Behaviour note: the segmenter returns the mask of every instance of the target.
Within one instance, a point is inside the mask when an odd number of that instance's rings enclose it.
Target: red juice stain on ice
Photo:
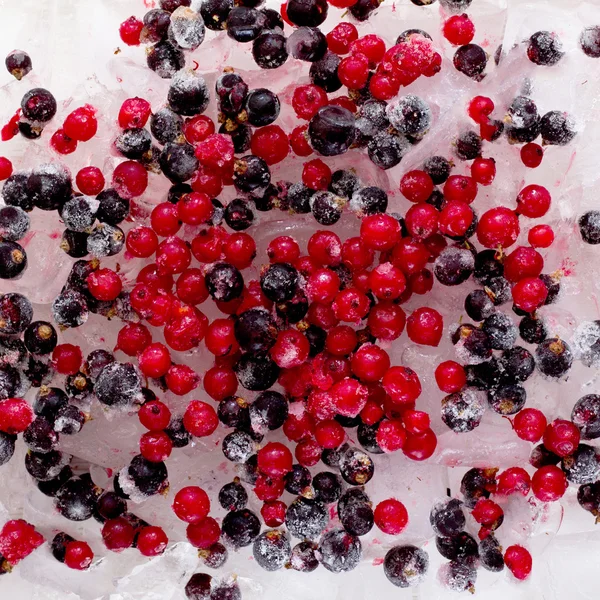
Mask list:
[[[377,558],[373,559],[372,564],[374,566],[378,566],[384,563],[384,559],[379,557],[380,558]]]

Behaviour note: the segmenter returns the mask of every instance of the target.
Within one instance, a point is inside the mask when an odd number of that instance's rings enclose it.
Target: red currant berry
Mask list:
[[[186,365],[180,364],[173,364],[169,369],[165,377],[165,382],[169,390],[176,395],[182,396],[190,392],[198,386],[199,381],[199,377],[195,371]]]
[[[11,162],[8,158],[4,157],[0,157],[0,181],[8,179],[11,175],[13,171],[13,167]],[[77,182],[78,187],[80,187],[78,180]],[[79,177],[80,171],[76,177]],[[86,193],[85,191],[81,193]]]
[[[309,143],[307,133],[308,125],[301,125],[294,128],[289,137],[289,140],[292,151],[298,156],[305,157],[311,155],[313,151]]]
[[[52,355],[52,361],[55,369],[60,373],[66,375],[76,374],[80,369],[83,359],[81,348],[78,346],[66,343],[58,345],[54,348]]]
[[[443,35],[452,45],[461,46],[469,44],[473,39],[475,32],[475,26],[467,14],[463,14],[459,15],[454,15],[445,21],[443,28]]]
[[[424,432],[417,434],[408,433],[405,443],[402,449],[403,454],[412,460],[419,461],[425,460],[433,455],[437,446],[437,438],[435,434],[431,429],[424,430]]]
[[[103,268],[93,271],[87,278],[88,288],[92,296],[98,300],[103,301],[112,301],[118,297],[122,290],[122,281],[118,274],[112,270],[107,268]]]
[[[214,210],[211,199],[207,194],[195,192],[183,195],[176,205],[179,220],[186,224],[193,225],[199,225],[210,221]]]
[[[470,102],[468,108],[468,114],[477,124],[484,124],[488,123],[489,118],[495,107],[493,102],[490,98],[482,96],[475,96]]]
[[[466,202],[459,200],[450,200],[445,202],[442,210],[439,216],[439,229],[442,234],[452,238],[459,238],[464,236],[472,225],[474,217],[474,213],[470,206]]]
[[[385,43],[378,35],[372,34],[368,34],[359,38],[351,43],[350,50],[352,54],[358,53],[367,57],[372,67],[382,61],[386,51]]]
[[[369,81],[369,92],[375,99],[387,101],[397,95],[400,87],[400,82],[392,76],[380,73],[376,73]]]
[[[271,263],[292,263],[300,257],[300,248],[295,239],[289,236],[278,236],[270,242],[267,248],[267,254]]]
[[[406,321],[406,315],[401,307],[391,302],[380,302],[370,310],[367,322],[371,334],[379,340],[386,341],[391,341],[397,339],[402,333],[404,329]]]
[[[29,425],[34,421],[34,414],[32,408],[25,400],[18,398],[9,398],[0,402],[0,431],[13,435],[25,431]]]
[[[504,555],[504,561],[507,567],[515,577],[520,580],[524,580],[528,578],[532,568],[532,558],[528,550],[519,545],[512,545],[507,548]]]
[[[146,189],[148,184],[148,174],[145,168],[139,163],[135,161],[126,161],[117,165],[114,171],[112,181],[113,186],[119,195],[127,199],[131,199],[142,195]]]
[[[252,154],[260,157],[269,165],[273,165],[284,160],[289,153],[290,147],[288,137],[285,133],[282,128],[277,125],[268,125],[255,130],[252,136],[251,143],[251,148]]]
[[[413,404],[421,393],[421,384],[417,374],[411,368],[400,366],[393,366],[387,371],[382,380],[383,386],[393,403],[403,405]]]
[[[519,246],[506,257],[504,263],[504,277],[511,282],[515,282],[527,277],[537,277],[542,272],[544,264],[543,258],[535,249],[525,246]]]
[[[290,413],[283,426],[283,432],[290,441],[298,442],[311,436],[314,431],[314,422],[311,416],[308,412],[303,412],[298,415],[292,414]]]
[[[480,498],[477,502],[472,512],[473,517],[477,523],[496,529],[501,524],[504,517],[504,513],[501,507],[495,502],[487,498]]]
[[[116,552],[120,552],[132,546],[135,535],[135,529],[123,516],[118,518],[107,520],[102,527],[102,539],[107,549]]]
[[[409,277],[409,286],[411,291],[416,294],[423,295],[428,293],[432,289],[434,281],[433,275],[431,271],[425,268],[424,270]]]
[[[180,229],[181,225],[178,206],[168,202],[164,202],[156,206],[152,211],[150,220],[152,228],[158,235],[165,237],[174,235]]]
[[[519,220],[517,214],[513,211],[505,207],[500,206],[487,211],[481,216],[477,229],[477,237],[480,243],[487,248],[496,248],[501,247],[506,248],[514,244],[520,232]]]
[[[419,170],[412,170],[403,175],[400,182],[400,192],[410,201],[416,203],[425,202],[431,195],[434,189],[434,185],[432,179],[425,171]]]
[[[320,447],[326,449],[332,449],[337,448],[341,445],[345,438],[345,432],[342,426],[335,420],[326,420],[318,423],[315,428],[315,438]]]
[[[517,212],[531,218],[538,218],[544,216],[549,210],[551,203],[551,198],[550,194],[546,188],[538,185],[533,184],[527,186],[521,190],[517,197]]]
[[[352,371],[362,382],[373,382],[380,381],[390,367],[390,359],[387,352],[375,344],[366,344],[361,346],[353,356],[351,360],[351,365]]]
[[[189,267],[192,260],[192,254],[188,246],[180,237],[174,236],[170,236],[159,244],[156,250],[156,261],[159,273],[163,274],[175,275],[184,271]]]
[[[205,437],[211,435],[216,429],[219,422],[217,414],[212,406],[199,400],[193,400],[188,405],[183,417],[183,423],[186,430],[192,435],[198,437]]]
[[[202,230],[191,242],[191,247],[192,253],[197,260],[202,263],[210,263],[215,262],[221,258],[223,245],[228,235],[222,227],[212,227]]]
[[[532,227],[528,233],[528,241],[531,246],[535,247],[546,248],[552,245],[554,241],[554,232],[550,225],[543,224]]]
[[[152,341],[152,336],[148,328],[141,324],[137,323],[129,323],[119,330],[116,349],[120,350],[129,356],[136,356],[146,348]]]
[[[400,227],[399,223],[393,216],[386,214],[375,214],[363,218],[360,229],[360,237],[364,245],[373,250],[385,251],[394,247],[400,239]]]
[[[420,434],[426,431],[430,428],[430,419],[428,414],[422,411],[418,411],[410,409],[404,411],[402,415],[402,420],[405,428],[408,433],[416,434]]]
[[[306,467],[312,467],[318,463],[322,454],[322,448],[314,439],[306,439],[297,444],[294,454],[299,464]]]
[[[238,381],[234,372],[230,367],[224,366],[219,366],[215,365],[205,373],[203,381],[204,389],[211,398],[219,402],[225,398],[234,395],[238,388]]]
[[[534,277],[530,277],[519,280],[513,287],[512,292],[514,305],[523,311],[531,313],[544,304],[548,295],[548,289],[541,279]]]
[[[342,245],[340,238],[334,232],[319,230],[312,235],[309,240],[307,246],[308,254],[319,264],[325,266],[335,266],[341,263]]]
[[[406,279],[402,271],[389,262],[380,264],[370,272],[369,279],[369,286],[377,298],[384,300],[395,300],[406,290]]]
[[[139,409],[138,416],[140,423],[147,429],[154,431],[164,430],[169,424],[171,420],[171,412],[165,404],[158,400],[152,400],[146,403]]]
[[[557,465],[548,465],[540,468],[535,472],[532,478],[532,491],[536,498],[544,502],[552,502],[560,499],[564,494],[568,486],[565,474]]]
[[[167,347],[163,344],[158,342],[148,344],[141,352],[138,359],[140,369],[145,376],[153,378],[159,378],[166,375],[172,363],[170,353]]]
[[[407,319],[407,333],[412,342],[422,345],[427,345],[437,347],[440,343],[443,332],[443,319],[440,313],[434,309],[427,307],[423,307],[415,310]]]
[[[354,417],[360,413],[366,404],[368,392],[367,388],[356,380],[348,377],[345,377],[333,385],[330,391],[337,413],[343,416]]]
[[[120,36],[123,42],[128,45],[140,45],[140,36],[144,26],[143,22],[138,19],[134,16],[132,16],[120,24],[119,30]]]
[[[471,177],[478,183],[485,186],[491,185],[496,175],[496,166],[494,158],[487,158],[477,157],[471,165]]]
[[[260,449],[257,454],[258,466],[258,470],[265,475],[275,479],[283,477],[292,470],[293,459],[290,450],[282,444],[277,442],[270,442]]]
[[[217,197],[223,189],[224,185],[223,179],[220,174],[202,165],[201,164],[195,173],[190,183],[193,191],[207,194],[211,197]]]
[[[449,360],[441,363],[436,367],[435,374],[436,382],[440,390],[448,394],[459,392],[466,384],[466,374],[462,365],[454,361]]]
[[[207,517],[198,523],[190,523],[186,530],[186,535],[188,540],[194,547],[206,550],[218,542],[221,535],[221,531],[220,527],[215,519],[211,517]]]
[[[206,518],[210,510],[210,501],[208,496],[204,490],[197,486],[189,486],[180,489],[175,496],[172,506],[175,515],[181,520],[188,523],[199,523]]]
[[[207,115],[198,115],[186,120],[183,127],[183,132],[186,139],[190,144],[195,145],[205,140],[211,135],[215,134],[215,126],[213,121]]]
[[[496,493],[503,495],[510,495],[516,493],[527,496],[530,490],[531,484],[531,478],[525,469],[518,467],[511,467],[500,473],[497,477],[497,486]]]
[[[358,338],[355,330],[348,326],[342,325],[334,327],[328,331],[325,343],[325,347],[328,352],[334,356],[349,356],[356,347],[358,342]]]
[[[94,557],[93,552],[88,544],[83,541],[72,541],[67,544],[65,548],[64,563],[67,566],[72,569],[79,570],[84,570],[89,567]]]
[[[307,360],[310,349],[310,345],[306,336],[299,331],[294,329],[284,330],[279,332],[276,342],[270,350],[270,353],[273,360],[280,368],[293,368],[301,365]]]
[[[223,250],[224,258],[226,262],[241,270],[250,267],[256,255],[256,244],[253,238],[249,234],[242,232],[235,232],[227,237],[223,245]]]
[[[162,528],[155,526],[146,526],[141,529],[137,535],[136,544],[137,548],[143,556],[152,557],[161,555],[167,547],[168,541],[168,537]]]
[[[127,232],[126,242],[126,246],[129,253],[138,258],[147,258],[154,254],[158,246],[158,238],[156,234],[151,228],[143,226],[139,226]]]
[[[566,420],[556,419],[546,427],[543,437],[544,446],[549,450],[560,457],[564,457],[572,454],[577,449],[580,439],[580,432],[577,426],[570,421]]]
[[[369,311],[370,307],[370,302],[368,297],[357,289],[349,287],[339,292],[332,304],[332,307],[336,317],[342,321],[356,323],[365,318]]]
[[[285,519],[285,515],[287,511],[287,507],[284,502],[277,500],[273,501],[265,502],[261,508],[261,515],[267,527],[278,527],[284,523]]]
[[[164,431],[150,431],[145,433],[141,436],[139,446],[141,455],[150,462],[164,462],[171,454],[173,445],[169,436]]]
[[[526,167],[531,168],[537,168],[541,164],[543,157],[544,152],[542,147],[538,144],[534,143],[527,143],[521,148],[520,153],[521,160]]]
[[[178,298],[183,302],[192,305],[202,304],[207,299],[209,294],[205,284],[205,278],[203,273],[200,269],[190,268],[184,271],[178,278],[176,284],[176,293]]]
[[[384,419],[379,425],[376,435],[376,440],[379,447],[386,453],[394,452],[401,449],[404,445],[407,435],[401,421],[397,419]]]
[[[285,483],[283,478],[271,478],[263,474],[259,474],[253,490],[258,499],[262,501],[275,501],[282,496],[285,490]]]
[[[76,151],[78,143],[77,141],[67,136],[63,129],[58,129],[52,136],[50,140],[50,144],[53,149],[58,153],[62,155],[67,155],[72,153]]]
[[[444,197],[447,201],[458,200],[470,204],[475,200],[478,192],[478,186],[476,180],[472,177],[461,175],[450,175],[444,184],[443,191]]]
[[[317,113],[319,109],[328,104],[327,94],[320,86],[309,84],[295,87],[292,98],[292,106],[298,118],[309,120]]]
[[[365,86],[368,80],[369,72],[369,59],[362,54],[357,53],[350,56],[343,58],[338,66],[338,77],[343,84],[350,90],[360,90]]]
[[[391,262],[409,276],[423,270],[427,265],[430,255],[429,251],[423,242],[406,237],[400,240],[393,249],[391,258]]]
[[[231,136],[224,134],[217,133],[208,136],[206,139],[196,145],[195,154],[201,164],[206,168],[214,172],[221,174],[229,173],[233,168],[235,149]]]
[[[90,104],[76,109],[69,114],[64,121],[63,128],[65,135],[74,140],[83,142],[88,141],[97,133],[98,123],[95,115],[96,111]]]
[[[404,505],[399,501],[393,498],[381,501],[376,507],[374,513],[374,521],[378,528],[385,533],[391,535],[398,535],[404,530],[408,523],[408,513]]]
[[[420,239],[425,239],[438,232],[440,214],[434,206],[426,203],[419,203],[410,207],[405,216],[405,225],[409,233],[413,238]]]
[[[142,98],[134,97],[125,100],[121,106],[118,117],[119,126],[124,129],[133,128],[143,128],[146,124],[151,114],[151,106],[149,102]]]
[[[339,55],[344,55],[349,52],[352,42],[358,39],[358,32],[356,27],[352,23],[344,22],[340,22],[326,35],[329,50]],[[351,4],[350,5],[354,4],[354,1],[350,0]]]
[[[332,171],[321,159],[315,159],[305,163],[302,172],[302,182],[309,188],[313,190],[327,190],[331,181]]]

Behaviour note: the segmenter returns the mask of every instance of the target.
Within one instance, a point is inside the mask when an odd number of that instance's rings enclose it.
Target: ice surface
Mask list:
[[[518,148],[504,143],[494,146],[498,173],[494,186],[480,189],[477,211],[512,201],[524,185],[543,182],[551,191],[554,204],[543,220],[554,227],[557,242],[544,255],[546,272],[563,271],[559,302],[540,310],[552,333],[572,342],[577,353],[586,354],[582,334],[600,315],[600,279],[597,274],[598,249],[580,243],[575,219],[582,211],[597,208],[600,173],[597,167],[597,145],[600,138],[598,62],[583,57],[575,45],[584,24],[600,23],[600,6],[591,1],[530,0],[493,0],[475,0],[469,10],[477,30],[477,39],[491,56],[501,42],[504,56],[498,68],[490,59],[487,77],[478,85],[448,67],[433,79],[420,78],[405,91],[426,99],[432,110],[431,132],[391,172],[380,171],[358,150],[328,161],[332,168],[355,167],[365,185],[377,185],[389,191],[390,211],[408,209],[408,203],[397,190],[400,177],[434,153],[452,157],[451,142],[465,123],[464,105],[474,94],[492,94],[500,115],[518,93],[528,93],[541,111],[564,110],[574,117],[579,135],[570,146],[547,148],[542,166],[534,171],[519,165]],[[435,550],[427,515],[434,499],[458,494],[461,475],[471,466],[507,467],[526,462],[531,446],[515,437],[510,422],[487,410],[480,427],[460,436],[446,429],[439,416],[440,393],[433,379],[432,366],[455,355],[447,335],[450,327],[464,317],[463,303],[470,284],[454,289],[437,285],[428,297],[413,296],[404,306],[408,312],[422,305],[434,306],[444,314],[445,336],[437,349],[412,345],[405,336],[387,347],[394,364],[408,365],[420,375],[423,391],[416,407],[429,411],[439,440],[437,453],[423,465],[398,455],[374,457],[376,474],[366,489],[374,503],[393,495],[406,504],[410,518],[406,531],[398,539],[375,530],[362,539],[363,557],[361,567],[340,577],[321,569],[308,575],[291,571],[264,573],[251,557],[249,549],[233,552],[219,575],[236,574],[245,600],[334,600],[378,597],[441,599],[452,597],[434,577],[443,561]],[[0,117],[4,124],[14,112],[24,91],[38,84],[53,90],[60,102],[53,128],[73,108],[92,102],[101,118],[98,136],[62,160],[73,174],[84,165],[95,164],[109,174],[121,158],[107,149],[114,138],[114,120],[123,98],[138,95],[147,98],[155,111],[164,106],[169,84],[145,68],[143,49],[125,47],[118,38],[117,23],[156,4],[153,0],[48,0],[5,3],[0,32],[0,56],[17,47],[29,51],[35,70],[19,83],[0,70]],[[182,485],[201,485],[214,499],[221,485],[235,476],[234,466],[218,450],[225,430],[174,453],[167,461],[171,490],[132,507],[138,516],[164,527],[175,544],[161,557],[147,561],[133,549],[117,555],[104,551],[97,522],[71,523],[56,514],[51,500],[40,493],[22,468],[25,450],[20,440],[14,458],[1,469],[5,484],[0,489],[0,518],[25,518],[37,524],[49,540],[58,528],[90,542],[99,560],[89,573],[78,573],[58,564],[45,545],[22,562],[11,575],[0,577],[0,596],[22,600],[183,600],[183,585],[193,570],[204,570],[193,548],[185,542],[185,529],[169,509],[174,494]],[[505,503],[506,521],[499,534],[503,544],[524,543],[534,551],[534,570],[528,583],[515,585],[507,574],[479,571],[476,592],[484,600],[597,598],[596,574],[600,541],[591,516],[578,508],[573,485],[561,503],[545,507],[516,497]],[[0,292],[16,291],[27,295],[34,304],[36,319],[49,319],[48,305],[60,291],[73,261],[59,248],[61,224],[56,213],[33,211],[30,231],[23,243],[30,265],[21,279],[0,282]],[[141,428],[134,413],[111,418],[95,403],[80,436],[62,436],[60,448],[72,454],[82,471],[89,469],[96,484],[103,485],[136,454]],[[278,124],[288,131],[298,123],[289,102],[294,84],[309,82],[306,65],[292,59],[276,73],[256,70],[246,45],[233,46],[225,35],[207,31],[203,44],[187,58],[190,67],[195,59],[211,90],[219,69],[233,64],[253,87],[269,86],[281,95],[282,109]],[[576,362],[566,381],[548,382],[537,373],[525,383],[529,406],[542,408],[549,419],[569,416],[574,402],[584,394],[599,392],[597,363],[589,366]],[[408,26],[430,31],[448,66],[454,50],[441,37],[439,3],[421,9],[404,0],[387,0],[360,31],[381,34],[389,45]],[[422,545],[430,554],[430,573],[422,587],[407,591],[391,587],[380,565],[387,549],[398,542]],[[268,242],[279,234],[293,235],[303,248],[315,227],[310,216],[292,219],[275,212],[261,216],[256,232],[259,255],[263,256]],[[555,68],[536,68],[523,56],[521,42],[541,28],[558,32],[567,54]],[[113,349],[119,325],[92,314],[84,327],[63,332],[61,341]],[[4,144],[2,152],[22,168],[57,159],[44,145],[32,145],[17,138]],[[141,221],[164,198],[169,183],[152,173],[147,192],[133,203],[134,220]],[[303,160],[293,157],[273,168],[273,179],[299,180]],[[133,280],[141,265],[121,254],[103,261],[103,266],[119,266],[127,284]],[[190,353],[173,353],[175,360],[202,370],[209,364],[209,353],[202,347]],[[185,397],[160,394],[175,414],[181,414],[190,398],[207,399],[199,388]],[[359,221],[346,213],[335,228],[343,238],[358,233]],[[329,31],[343,13],[332,8],[322,31]],[[213,305],[201,307],[211,319],[218,314]],[[215,502],[214,515],[220,520],[225,513]],[[258,267],[251,267],[247,279],[257,279]],[[258,512],[261,503],[251,497],[250,508]],[[457,161],[457,172],[468,173],[466,166]],[[213,103],[206,114],[217,117]],[[523,218],[523,233],[532,222]],[[228,189],[222,200],[234,197]],[[153,339],[163,340],[156,328]]]

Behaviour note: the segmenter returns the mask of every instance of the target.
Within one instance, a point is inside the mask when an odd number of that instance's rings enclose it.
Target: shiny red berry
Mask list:
[[[100,193],[104,189],[105,183],[105,179],[100,169],[90,165],[89,167],[85,167],[79,170],[76,176],[76,184],[80,192],[86,195],[94,196]]]

